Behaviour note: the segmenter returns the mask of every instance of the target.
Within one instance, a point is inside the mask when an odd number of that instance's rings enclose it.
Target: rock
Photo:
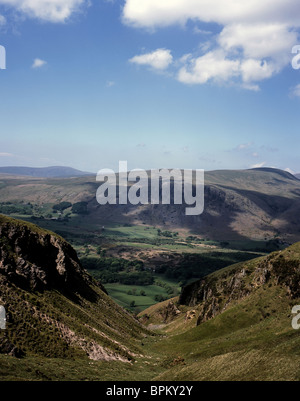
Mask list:
[[[206,277],[183,288],[179,300],[179,304],[191,306],[192,307],[197,306],[197,311],[199,308],[199,315],[197,320],[197,324],[204,322],[223,312],[233,302],[239,301],[248,296],[258,288],[267,285],[279,285],[285,288],[288,296],[294,299],[300,297],[300,242],[284,251],[273,253],[263,259],[257,259],[256,262],[246,262],[241,267],[224,270],[222,274],[217,275],[213,274]]]
[[[194,319],[196,316],[196,310],[189,310],[191,311],[187,311],[185,317],[185,319],[186,321]]]
[[[170,322],[171,321],[177,316],[181,313],[180,311],[172,301],[170,301],[167,305],[167,306],[163,308],[160,312],[161,315],[164,323]]]
[[[98,285],[82,267],[75,251],[64,239],[55,234],[31,224],[1,217],[0,224],[0,273],[8,278],[10,282],[24,289],[32,290],[41,292],[47,289],[56,289],[62,292],[75,295],[77,293],[87,297],[93,296],[90,286],[91,283]]]

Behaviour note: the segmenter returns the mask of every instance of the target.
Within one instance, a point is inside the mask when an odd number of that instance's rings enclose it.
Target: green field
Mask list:
[[[139,286],[125,285],[117,283],[110,283],[105,285],[105,287],[109,294],[119,305],[128,309],[135,313],[138,313],[151,306],[159,302],[155,298],[156,294],[168,299],[169,296],[165,289],[156,285],[143,286]],[[132,292],[135,291],[137,295],[129,295],[128,292]],[[135,306],[130,306],[133,301],[135,302]],[[147,295],[140,295],[141,291]]]

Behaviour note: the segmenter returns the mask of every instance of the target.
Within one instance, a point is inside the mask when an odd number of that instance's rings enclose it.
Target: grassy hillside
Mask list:
[[[0,331],[0,377],[7,379],[29,378],[33,379],[58,378],[61,371],[62,377],[82,377],[89,374],[80,368],[80,365],[88,366],[91,375],[95,378],[96,370],[106,362],[116,363],[116,369],[125,369],[123,365],[132,366],[136,358],[143,358],[142,340],[150,334],[136,319],[112,301],[100,285],[84,271],[71,247],[61,238],[34,225],[1,216],[0,223],[0,304],[5,307],[7,320],[6,329]],[[44,373],[36,373],[41,372],[39,366],[45,366]],[[70,371],[64,370],[66,366],[70,366]],[[98,380],[101,374],[99,369]],[[49,362],[50,371],[47,367]]]
[[[169,368],[156,378],[162,380],[299,380],[300,341],[299,332],[293,329],[291,324],[293,316],[291,312],[293,306],[300,304],[299,287],[300,243],[298,243],[284,251],[275,253],[266,258],[262,258],[220,270],[204,279],[201,286],[195,284],[187,289],[189,296],[184,297],[188,305],[183,305],[174,299],[175,304],[181,313],[174,315],[172,321],[166,321],[164,311],[170,307],[168,301],[160,305],[156,305],[140,314],[142,321],[167,333],[168,337],[152,347],[152,351],[160,352],[165,358],[165,364]],[[215,304],[215,314],[208,316],[206,306]],[[201,291],[205,282],[206,296]]]
[[[0,331],[0,380],[147,380],[193,381],[210,380],[299,380],[300,341],[299,332],[291,327],[292,307],[300,303],[300,243],[267,256],[236,264],[213,273],[185,287],[180,296],[152,306],[139,315],[139,321],[115,303],[91,277],[82,269],[76,256],[62,238],[31,224],[2,217],[0,223],[1,252],[0,275],[0,304],[5,306],[7,313],[7,328]],[[62,276],[59,286],[50,280],[57,274]],[[41,246],[45,255],[51,250],[46,259],[39,259]],[[52,256],[56,263],[51,263]]]

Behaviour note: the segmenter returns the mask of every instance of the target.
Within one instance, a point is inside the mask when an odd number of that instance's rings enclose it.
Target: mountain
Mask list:
[[[300,179],[300,174],[295,174],[295,177],[298,179]]]
[[[168,338],[154,345],[153,350],[165,356],[165,362],[169,369],[155,377],[160,380],[231,380],[235,381],[246,380],[292,380],[299,381],[300,377],[298,366],[300,342],[299,331],[292,327],[292,319],[298,317],[291,312],[293,307],[300,304],[300,243],[296,243],[282,251],[275,252],[265,257],[227,267],[185,287],[179,297],[154,306],[140,314],[141,321],[153,328],[158,327]]]
[[[141,340],[149,333],[135,318],[113,302],[107,295],[105,289],[88,274],[82,267],[73,248],[64,239],[53,233],[42,229],[37,226],[0,215],[0,305],[6,309],[6,330],[0,330],[0,377],[12,376],[16,378],[17,373],[13,370],[14,361],[13,356],[21,359],[18,365],[21,377],[27,376],[34,379],[43,379],[49,375],[50,361],[54,358],[56,362],[52,374],[52,378],[65,376],[76,377],[77,368],[81,379],[86,373],[85,368],[79,369],[80,365],[91,368],[91,361],[100,362],[109,361],[119,363],[114,365],[116,370],[121,369],[118,364],[129,366],[142,353]],[[47,366],[40,375],[23,367],[33,365]],[[71,369],[59,374],[67,364],[73,365]],[[97,365],[92,369],[98,369],[98,376],[102,365]]]
[[[179,230],[199,235],[203,238],[222,241],[237,241],[260,240],[265,241],[277,239],[283,242],[291,244],[300,240],[300,180],[287,172],[275,169],[263,169],[209,171],[205,173],[205,202],[203,214],[196,216],[185,216],[185,205],[133,205],[129,204],[100,206],[96,200],[96,193],[99,185],[94,176],[86,176],[70,178],[51,178],[9,177],[4,175],[0,176],[0,198],[2,203],[31,202],[41,209],[46,205],[53,205],[60,202],[69,202],[73,203],[81,201],[87,202],[87,214],[78,218],[74,218],[74,224],[81,224],[81,230],[88,226],[95,233],[100,227],[117,224],[129,224],[155,226],[164,229]]]
[[[70,167],[58,166],[47,167],[41,168],[27,167],[11,166],[6,167],[0,167],[0,174],[4,174],[20,176],[42,177],[51,178],[59,177],[63,178],[70,177],[77,177],[89,175],[93,175],[93,173],[84,172]]]

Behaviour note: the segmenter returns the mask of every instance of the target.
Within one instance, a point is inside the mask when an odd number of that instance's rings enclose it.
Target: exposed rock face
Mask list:
[[[72,248],[65,242],[57,237],[49,234],[41,234],[31,231],[25,226],[18,226],[7,224],[0,225],[0,233],[2,244],[0,251],[0,272],[8,277],[11,281],[33,289],[42,289],[51,286],[55,286],[73,279],[79,274],[83,276],[83,272],[76,255]]]
[[[45,357],[60,357],[64,358],[85,357],[95,360],[116,360],[129,363],[139,351],[138,341],[146,330],[137,320],[110,299],[104,288],[83,269],[75,251],[65,240],[55,234],[29,223],[5,217],[0,215],[0,303],[6,310],[6,328],[0,331],[0,353],[20,357],[28,353]]]
[[[300,295],[300,244],[299,243],[290,247],[284,251],[273,253],[263,259],[259,259],[234,266],[221,272],[212,274],[199,281],[193,283],[183,288],[179,301],[180,304],[197,307],[199,314],[197,324],[207,321],[223,311],[233,302],[240,300],[246,297],[258,288],[265,285],[280,285],[285,288],[288,296],[292,298],[298,298]]]
[[[161,312],[164,323],[166,323],[173,320],[173,319],[181,313],[180,311],[172,301],[170,301],[167,305]]]
[[[89,287],[91,283],[91,278],[82,267],[75,251],[67,242],[60,237],[50,232],[40,229],[33,225],[13,223],[2,218],[0,221],[0,274],[6,276],[9,281],[23,288],[40,291],[46,289],[53,288],[64,291],[84,293],[90,292]]]

